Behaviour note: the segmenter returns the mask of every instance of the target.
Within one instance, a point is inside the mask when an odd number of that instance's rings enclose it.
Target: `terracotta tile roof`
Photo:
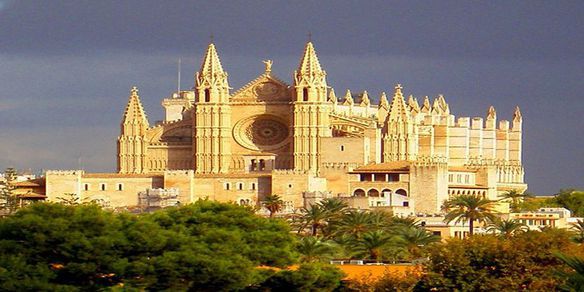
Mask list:
[[[459,189],[488,189],[488,187],[487,186],[473,185],[449,185],[448,188]]]
[[[390,171],[409,172],[410,166],[410,162],[406,161],[396,161],[392,162],[387,162],[375,164],[364,165],[354,169],[353,172],[385,172]]]

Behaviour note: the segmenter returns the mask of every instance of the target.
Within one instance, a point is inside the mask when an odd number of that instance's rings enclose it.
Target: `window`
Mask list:
[[[469,184],[470,179],[470,175],[466,174],[468,175],[465,175],[465,183],[468,184]]]
[[[432,234],[436,236],[441,236],[441,231],[432,231]]]
[[[409,207],[409,202],[408,201],[404,201],[403,203],[403,207]]]
[[[289,184],[288,187],[291,188],[293,187],[292,184]]]
[[[123,189],[123,184],[119,183],[117,185],[117,189],[118,191],[122,191]]]
[[[238,190],[243,190],[243,183],[238,183]]]
[[[230,190],[230,183],[225,183],[224,188],[226,190]]]
[[[205,102],[210,102],[210,91],[209,89],[205,89],[204,92]]]
[[[457,176],[457,183],[462,183],[462,176],[463,175],[459,174]]]
[[[453,174],[449,174],[448,179],[449,182],[453,182]]]
[[[344,151],[345,149],[344,145],[341,145],[340,147],[340,151]]]
[[[106,184],[102,183],[100,186],[101,191],[105,191],[106,189]]]
[[[251,190],[256,190],[256,183],[251,183]]]
[[[84,184],[84,190],[87,191],[89,190],[89,184]]]
[[[308,101],[308,90],[307,88],[303,88],[303,101]]]

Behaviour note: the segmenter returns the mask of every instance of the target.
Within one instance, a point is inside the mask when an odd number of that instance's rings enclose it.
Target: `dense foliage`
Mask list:
[[[56,204],[37,204],[19,211],[14,215],[0,221],[0,290],[6,291],[25,290],[92,290],[110,286],[120,286],[154,290],[164,289],[209,291],[236,290],[260,284],[270,275],[256,268],[263,265],[285,267],[295,262],[295,239],[286,223],[280,220],[270,220],[254,215],[251,210],[230,204],[223,204],[206,201],[200,201],[194,204],[179,208],[174,208],[143,215],[117,214],[105,211],[94,205],[67,206]],[[296,273],[281,275],[282,280],[276,281],[273,275],[271,282],[295,281]],[[323,275],[339,282],[341,276],[324,270]],[[301,267],[300,272],[310,269],[321,271],[320,267]]]
[[[567,268],[554,253],[559,251],[574,256],[584,257],[584,249],[570,240],[570,234],[562,230],[550,229],[542,232],[532,231],[517,234],[512,237],[499,237],[488,235],[476,235],[465,240],[453,239],[444,244],[432,246],[429,251],[430,259],[426,266],[426,273],[417,285],[416,290],[421,291],[517,291],[553,291],[564,282],[558,277],[556,271]]]

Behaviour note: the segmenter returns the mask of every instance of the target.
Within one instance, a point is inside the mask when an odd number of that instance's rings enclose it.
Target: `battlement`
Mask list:
[[[83,170],[47,170],[45,173],[45,175],[62,176],[83,175],[86,172]]]

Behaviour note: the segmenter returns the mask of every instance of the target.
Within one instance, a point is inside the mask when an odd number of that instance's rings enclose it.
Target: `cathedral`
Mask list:
[[[521,160],[522,146],[522,114],[516,107],[511,121],[497,119],[497,111],[491,106],[484,117],[454,117],[444,96],[418,98],[404,95],[404,88],[398,83],[388,97],[384,92],[374,103],[367,92],[338,94],[327,82],[327,73],[320,64],[314,45],[309,41],[305,46],[298,65],[289,84],[273,75],[271,60],[264,60],[265,72],[235,92],[230,91],[228,73],[223,67],[215,45],[209,44],[191,90],[177,91],[161,101],[165,111],[165,120],[151,125],[141,103],[138,88],[132,87],[122,119],[118,145],[118,173],[87,173],[82,170],[46,171],[46,191],[49,200],[53,200],[65,193],[74,193],[82,200],[96,200],[111,207],[137,206],[152,194],[171,196],[179,203],[188,203],[203,198],[240,204],[259,206],[266,195],[273,194],[281,196],[285,202],[285,212],[292,212],[322,198],[341,197],[357,208],[385,208],[397,214],[439,213],[443,201],[458,194],[472,194],[495,200],[500,193],[512,190],[523,192],[526,188]]]

